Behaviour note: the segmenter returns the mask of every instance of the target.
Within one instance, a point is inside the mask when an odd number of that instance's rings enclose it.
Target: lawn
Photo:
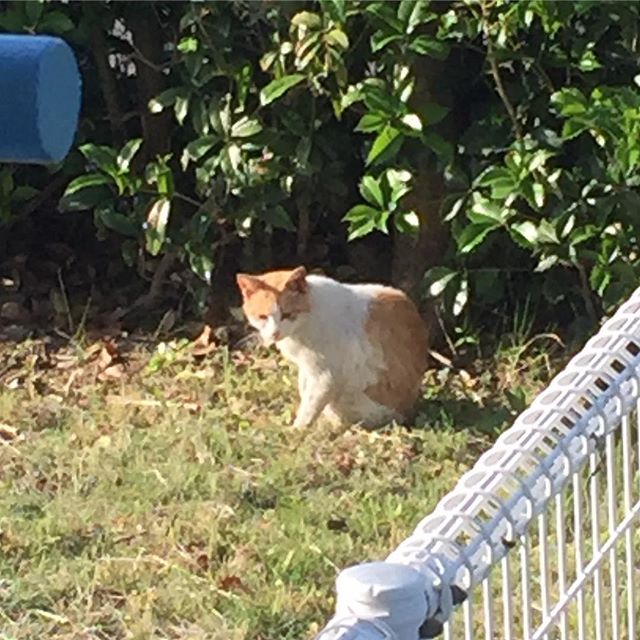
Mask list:
[[[424,398],[414,428],[394,427],[378,432],[332,427],[323,423],[303,432],[290,428],[295,402],[294,373],[273,353],[260,349],[238,350],[179,341],[127,340],[119,343],[32,341],[0,346],[0,637],[5,639],[176,638],[228,640],[283,640],[313,637],[333,610],[333,583],[338,569],[358,561],[383,558],[426,515],[557,369],[545,353],[504,346],[491,358],[467,362],[464,370],[441,363],[426,376]]]

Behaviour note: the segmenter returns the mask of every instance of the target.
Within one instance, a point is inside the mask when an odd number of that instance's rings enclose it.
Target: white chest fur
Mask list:
[[[338,379],[349,377],[364,364],[370,366],[374,364],[373,360],[381,358],[383,354],[375,353],[365,329],[369,304],[378,286],[374,285],[347,285],[319,276],[310,275],[306,278],[309,285],[310,311],[294,336],[286,338],[278,343],[278,347],[284,356],[301,368],[312,370],[316,368],[327,369]]]
[[[371,343],[365,328],[370,302],[381,287],[377,285],[347,285],[319,276],[308,276],[310,303],[310,311],[294,336],[285,338],[276,344],[286,358],[296,364],[299,370],[300,393],[303,406],[305,396],[327,393],[325,401],[333,411],[348,419],[350,415],[375,410],[363,392],[376,379],[377,373],[383,362],[383,353]],[[300,422],[312,421],[311,416],[304,417],[304,405]]]

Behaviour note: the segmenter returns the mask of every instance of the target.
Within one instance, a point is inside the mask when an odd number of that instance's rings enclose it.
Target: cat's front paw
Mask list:
[[[309,426],[308,421],[304,419],[300,416],[296,416],[296,417],[292,425],[294,429],[303,429]]]

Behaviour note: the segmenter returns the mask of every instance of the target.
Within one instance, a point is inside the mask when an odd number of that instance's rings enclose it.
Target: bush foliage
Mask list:
[[[13,32],[52,33],[65,37],[76,49],[84,77],[84,106],[77,146],[62,166],[51,169],[67,186],[57,205],[67,215],[92,215],[99,237],[119,236],[123,260],[139,269],[157,268],[156,255],[184,261],[205,282],[209,282],[232,246],[246,269],[270,266],[269,262],[330,260],[331,247],[377,234],[391,235],[389,278],[423,296],[435,298],[446,318],[464,335],[464,326],[495,326],[527,307],[549,318],[595,320],[631,291],[638,280],[640,77],[637,73],[639,8],[636,2],[492,0],[454,2],[351,0],[264,2],[133,3],[1,2],[0,28]],[[34,170],[7,166],[0,169],[0,224],[9,225],[41,195]],[[326,248],[324,254],[311,251],[318,237]]]

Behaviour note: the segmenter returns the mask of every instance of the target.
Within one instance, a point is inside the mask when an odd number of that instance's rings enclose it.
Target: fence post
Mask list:
[[[338,613],[315,640],[414,640],[452,632],[446,624],[454,608],[465,601],[476,587],[483,585],[485,630],[493,628],[494,594],[487,579],[492,569],[502,563],[502,609],[510,629],[513,621],[513,586],[506,554],[520,542],[525,550],[522,568],[522,609],[526,638],[546,638],[558,622],[567,629],[567,607],[576,597],[580,626],[585,624],[584,586],[600,573],[603,563],[615,564],[616,543],[624,536],[626,540],[628,628],[635,629],[634,567],[632,526],[640,519],[640,498],[633,504],[632,452],[640,443],[631,436],[630,415],[640,424],[640,287],[571,360],[531,405],[458,482],[456,486],[395,550],[385,559],[386,569],[375,563],[353,567],[338,576]],[[540,518],[569,495],[567,487],[573,486],[575,530],[579,533],[582,520],[579,509],[584,483],[589,488],[596,540],[600,532],[597,518],[601,507],[608,510],[608,540],[594,547],[591,561],[576,552],[577,576],[571,584],[561,584],[554,605],[541,589],[542,619],[533,629],[529,583],[532,578],[528,550],[531,526],[538,521],[541,546],[542,579],[548,584],[549,543]],[[624,518],[620,516],[615,503],[614,438],[621,430],[624,453]],[[596,482],[601,454],[607,474],[607,503],[600,506]],[[424,618],[416,631],[417,611],[408,604],[421,587]],[[464,638],[473,638],[475,623],[470,606],[464,609]],[[419,573],[422,579],[413,582],[411,573],[400,572],[396,583],[389,578],[399,565]],[[612,616],[618,628],[622,624],[617,600],[612,600]],[[564,562],[568,544],[557,542],[559,568]],[[407,629],[402,629],[402,615],[407,615]]]
[[[336,581],[337,600],[335,617],[329,625],[337,632],[344,620],[361,621],[358,631],[346,637],[362,640],[418,640],[420,628],[424,621],[428,611],[428,606],[425,589],[425,578],[420,572],[406,565],[386,562],[369,562],[350,567],[340,572]],[[333,637],[346,638],[342,634]]]

